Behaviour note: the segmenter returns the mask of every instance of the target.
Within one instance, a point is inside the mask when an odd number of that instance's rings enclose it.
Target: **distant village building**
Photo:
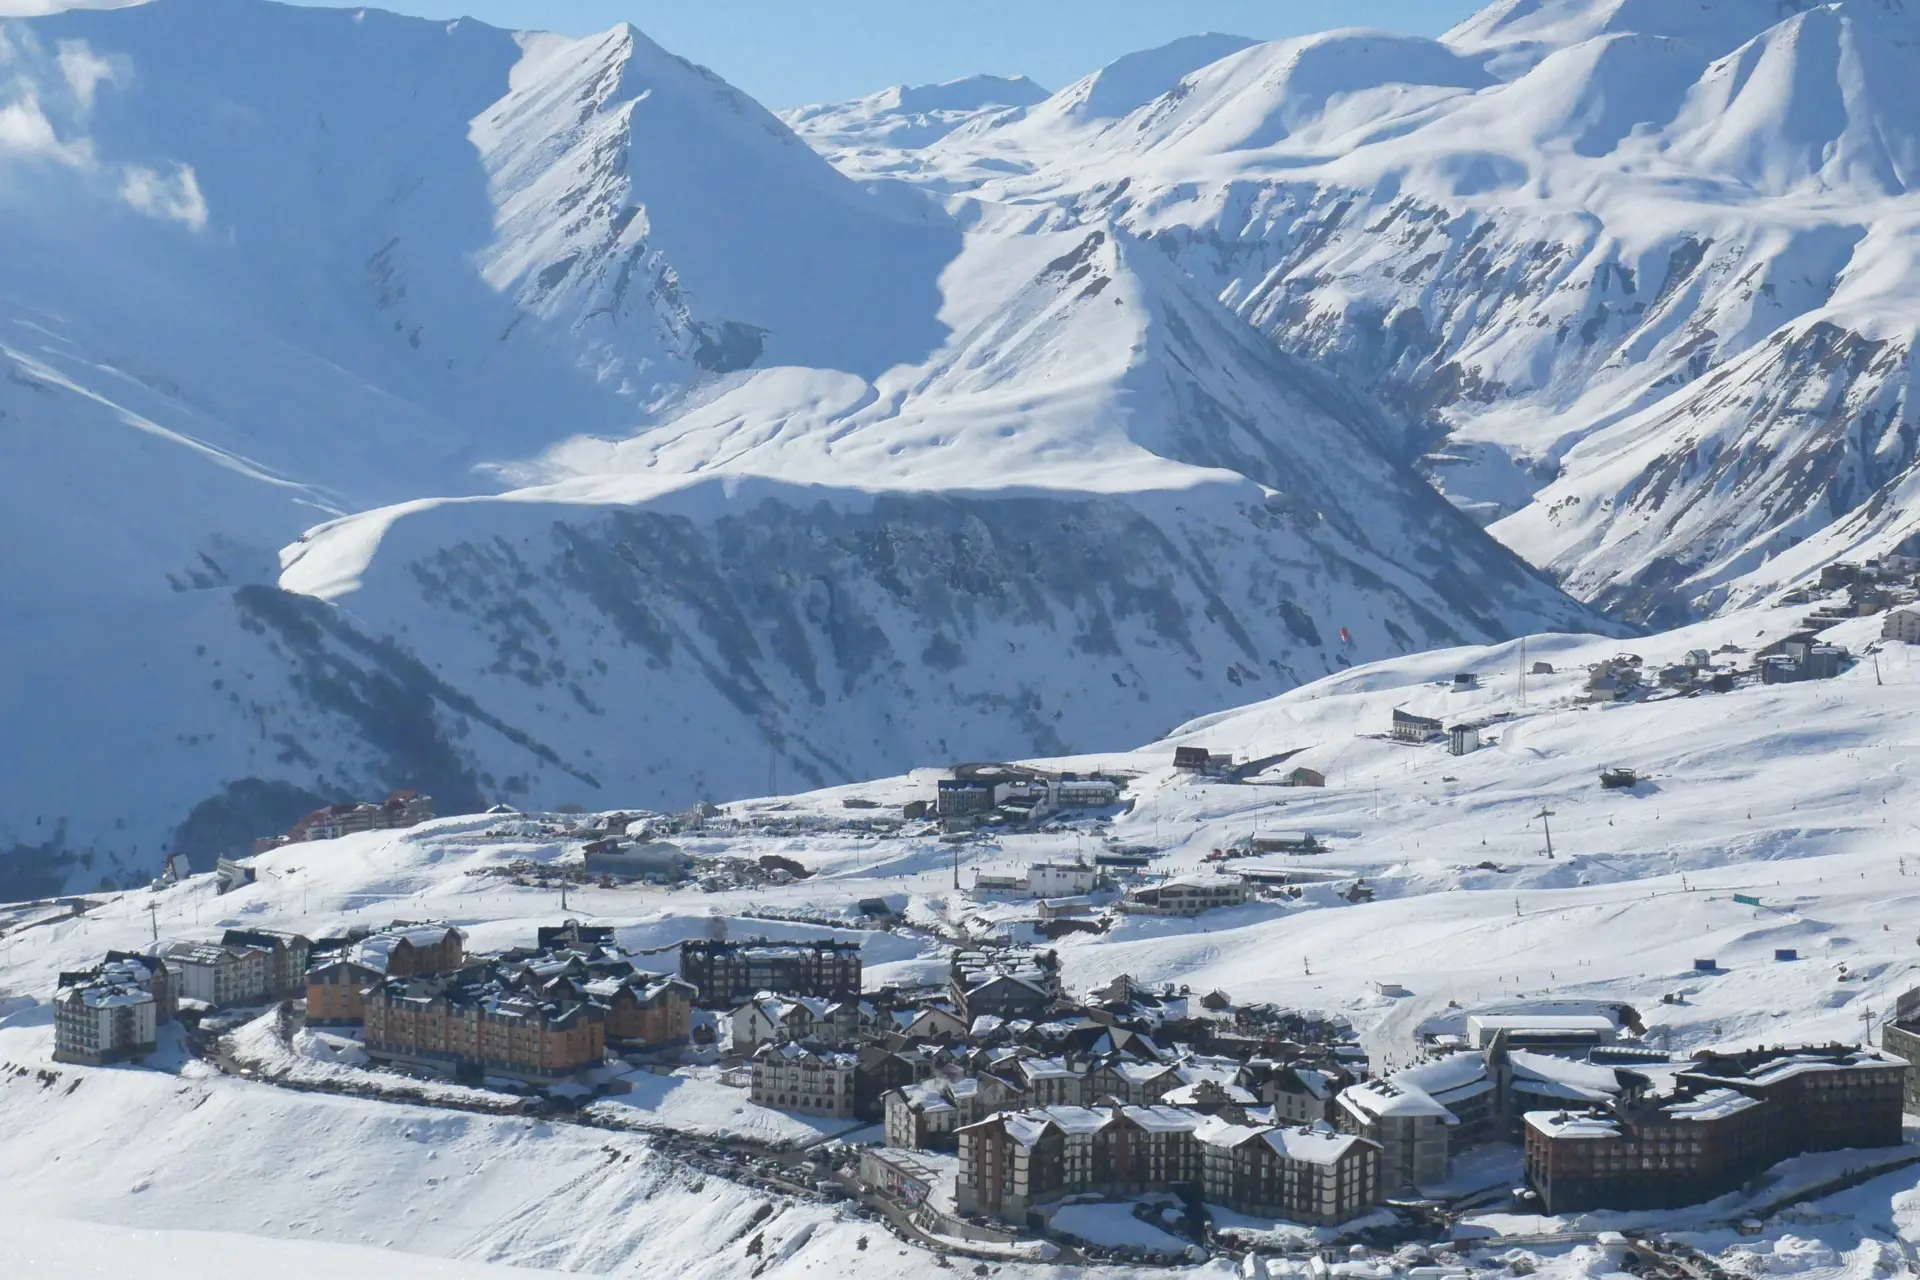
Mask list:
[[[298,998],[304,994],[305,980],[312,944],[305,936],[282,931],[265,929],[227,929],[221,938],[221,945],[231,950],[258,949],[267,953],[267,971],[265,997],[271,999]]]
[[[57,985],[59,989],[100,984],[133,986],[154,996],[154,1012],[157,1025],[168,1025],[177,1011],[178,994],[176,981],[157,954],[108,950],[103,961],[85,970],[60,973]]]
[[[1312,787],[1321,788],[1326,786],[1327,780],[1323,773],[1306,767],[1298,767],[1287,774],[1284,780],[1285,785],[1292,787]]]
[[[1247,888],[1244,882],[1226,878],[1191,876],[1168,879],[1156,884],[1132,887],[1127,890],[1120,905],[1122,911],[1135,914],[1171,916],[1196,916],[1213,909],[1242,905],[1247,901]]]
[[[853,1118],[855,1111],[855,1074],[858,1060],[854,1054],[813,1048],[789,1042],[762,1045],[752,1057],[750,1099],[763,1106],[837,1118]]]
[[[1548,1214],[1602,1209],[1672,1208],[1701,1202],[1733,1190],[1780,1160],[1811,1151],[1900,1146],[1901,1140],[1907,1062],[1842,1045],[1820,1048],[1759,1050],[1738,1054],[1703,1054],[1675,1077],[1671,1092],[1654,1092],[1649,1082],[1604,1105],[1528,1112],[1525,1117],[1525,1155],[1528,1178]]]
[[[216,1009],[261,1004],[270,999],[272,954],[266,949],[252,946],[230,947],[211,943],[179,942],[164,945],[158,954],[175,979],[174,986],[178,998],[196,1000]]]
[[[550,999],[512,986],[496,974],[470,969],[454,975],[387,979],[366,991],[364,1001],[364,1046],[369,1058],[445,1070],[461,1076],[497,1075],[531,1079],[572,1077],[605,1061],[605,1014],[601,1007],[585,999]]]
[[[1882,638],[1909,644],[1920,644],[1920,612],[1913,609],[1897,609],[1888,613],[1883,621]]]
[[[1479,677],[1472,673],[1456,673],[1452,678],[1452,686],[1455,692],[1461,692],[1473,690],[1479,687]]]
[[[1395,741],[1411,743],[1424,743],[1444,736],[1445,730],[1441,721],[1411,714],[1397,708],[1392,712],[1391,735]]]
[[[53,1001],[55,1034],[54,1061],[98,1066],[152,1053],[157,1044],[157,1008],[153,992],[132,983],[101,979],[83,985],[60,988]]]
[[[393,792],[381,803],[349,802],[333,804],[312,812],[295,824],[282,839],[266,841],[268,848],[278,844],[331,839],[370,830],[408,828],[435,817],[431,798],[416,791],[399,790]],[[255,853],[266,851],[256,845]]]
[[[1464,756],[1480,749],[1481,741],[1478,727],[1469,725],[1457,725],[1449,730],[1449,750],[1453,756]]]
[[[858,1169],[858,1175],[862,1185],[910,1208],[923,1204],[929,1197],[940,1175],[902,1151],[876,1147],[861,1148]]]
[[[1052,1106],[1005,1112],[959,1129],[958,1209],[1023,1224],[1034,1207],[1076,1195],[1130,1195],[1182,1185],[1202,1185],[1207,1200],[1239,1212],[1331,1226],[1364,1214],[1378,1198],[1378,1148],[1365,1140],[1328,1131],[1239,1123],[1172,1106],[1110,1107]]]
[[[698,1003],[707,1007],[730,1009],[740,1001],[764,991],[799,996],[857,997],[861,988],[860,943],[833,940],[774,942],[761,939],[736,942],[704,940],[682,942],[680,950],[680,976],[698,990]]]
[[[1177,772],[1196,774],[1204,774],[1210,771],[1212,758],[1204,747],[1177,747],[1174,754],[1173,766]]]
[[[1098,776],[1078,777],[1068,775],[1054,784],[1054,802],[1062,808],[1083,808],[1108,806],[1118,803],[1121,788],[1117,781]]]
[[[734,1051],[745,1052],[767,1043],[812,1042],[834,1047],[856,1044],[862,1027],[857,1002],[805,996],[786,997],[764,991],[735,1009],[730,1016]]]
[[[1447,1175],[1449,1147],[1447,1128],[1459,1121],[1444,1105],[1420,1088],[1388,1079],[1365,1080],[1339,1094],[1335,1123],[1341,1131],[1361,1136],[1378,1145],[1381,1152],[1381,1178],[1387,1191],[1440,1183]]]
[[[1098,869],[1076,860],[1075,862],[1037,863],[1030,866],[1026,874],[1027,889],[1032,896],[1050,898],[1086,894],[1093,891],[1098,881]]]
[[[1002,1018],[1034,1018],[1045,1015],[1063,996],[1058,955],[1055,951],[1021,947],[956,951],[949,968],[949,995],[961,1016],[970,1023],[985,1013]]]
[[[935,813],[941,817],[961,817],[990,812],[996,807],[995,786],[990,782],[974,780],[942,779],[936,782]]]
[[[670,883],[685,879],[695,870],[695,861],[677,845],[664,841],[646,841],[631,843],[612,838],[591,842],[583,848],[586,874],[595,878],[605,877],[616,880],[650,880]]]

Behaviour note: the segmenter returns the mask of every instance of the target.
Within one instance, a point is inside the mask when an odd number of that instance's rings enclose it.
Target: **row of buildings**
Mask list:
[[[959,1130],[955,1201],[960,1211],[1024,1224],[1038,1206],[1077,1194],[1128,1195],[1182,1186],[1196,1187],[1207,1202],[1240,1212],[1320,1225],[1337,1225],[1364,1214],[1379,1200],[1379,1147],[1364,1139],[1337,1133],[1324,1124],[1294,1127],[1261,1122],[1243,1123],[1176,1106],[1129,1106],[1113,1103],[1095,1107],[1063,1105],[1000,1113]]]
[[[311,812],[300,819],[283,835],[258,838],[253,843],[252,852],[257,855],[291,843],[331,839],[364,831],[409,828],[436,817],[431,797],[414,790],[395,790],[380,802],[353,801],[331,804]]]
[[[1099,808],[1118,804],[1124,785],[1123,780],[1099,774],[1053,773],[1015,765],[973,765],[955,770],[956,776],[938,780],[932,806],[923,800],[907,805],[907,818],[936,817],[948,823],[960,825],[991,818],[1027,823],[1057,811]]]

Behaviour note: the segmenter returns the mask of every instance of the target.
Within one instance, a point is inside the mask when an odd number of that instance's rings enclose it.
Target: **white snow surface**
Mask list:
[[[1181,44],[1151,58],[1168,77],[1129,75],[1139,56],[1029,109],[985,117],[887,165],[870,153],[844,167],[917,181],[956,204],[1012,205],[1048,227],[1114,221],[1154,243],[1274,341],[1378,392],[1449,496],[1581,596],[1665,624],[1759,599],[1830,558],[1886,550],[1913,534],[1907,490],[1916,456],[1911,351],[1920,104],[1908,69],[1920,48],[1920,12],[1902,0],[1502,0],[1437,41],[1351,29],[1180,59]],[[1138,87],[1109,110],[1086,106],[1102,77]]]

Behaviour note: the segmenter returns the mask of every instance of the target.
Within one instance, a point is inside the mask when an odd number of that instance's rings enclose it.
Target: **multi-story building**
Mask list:
[[[266,999],[300,998],[304,993],[305,979],[312,948],[311,940],[301,935],[268,929],[229,929],[223,934],[220,945],[231,950],[256,948],[267,954]]]
[[[969,1023],[984,1014],[1002,1017],[1034,1018],[1046,1014],[1063,996],[1057,952],[1026,947],[1011,947],[992,950],[981,949],[957,951],[950,964],[949,995],[959,1012]]]
[[[342,955],[313,964],[307,972],[305,1019],[308,1026],[358,1026],[364,1022],[364,995],[367,990],[386,980],[386,971],[347,955]]]
[[[103,979],[61,988],[54,998],[55,1061],[96,1066],[153,1052],[157,1042],[157,1007],[152,991],[131,983]]]
[[[974,1076],[936,1076],[889,1092],[884,1099],[885,1142],[888,1146],[909,1149],[950,1149],[958,1129],[998,1112],[1026,1105],[1023,1092],[1018,1086],[990,1072]]]
[[[157,955],[110,950],[102,962],[82,971],[60,973],[57,988],[79,987],[101,982],[138,987],[154,996],[155,1018],[158,1025],[167,1025],[177,1010],[176,982]]]
[[[259,1004],[271,999],[272,955],[267,949],[253,946],[230,947],[211,943],[178,942],[164,945],[157,954],[171,973],[177,999],[190,999],[218,1008]]]
[[[686,941],[680,945],[680,977],[698,989],[698,1003],[708,1008],[728,1008],[763,991],[789,995],[837,997],[857,996],[861,988],[860,943],[833,940],[777,942],[757,940],[740,942]]]
[[[792,1042],[762,1045],[751,1060],[750,1100],[765,1106],[839,1118],[851,1118],[855,1111],[856,1054],[815,1049]]]
[[[1381,1196],[1379,1172],[1382,1153],[1378,1144],[1352,1134],[1339,1134],[1327,1126],[1283,1128],[1241,1125],[1215,1120],[1197,1130],[1196,1141],[1201,1149],[1205,1199],[1240,1211],[1321,1226],[1337,1225],[1365,1213]]]
[[[377,968],[389,978],[451,973],[466,965],[466,934],[456,927],[436,922],[393,925],[364,939],[355,949],[355,959],[370,967]]]
[[[542,1079],[569,1076],[599,1065],[605,1061],[605,1011],[589,1000],[550,1000],[515,989],[482,969],[470,969],[451,976],[387,979],[365,992],[364,1046],[369,1057],[473,1075],[491,1074]]]
[[[1080,862],[1063,862],[1059,863],[1037,863],[1027,867],[1027,891],[1034,897],[1049,898],[1089,894],[1097,886],[1099,873],[1096,867]]]
[[[1135,887],[1127,890],[1120,904],[1120,910],[1135,914],[1171,916],[1196,916],[1217,908],[1241,905],[1247,901],[1247,886],[1239,880],[1207,876],[1189,876],[1169,879],[1156,884]]]
[[[1379,1198],[1378,1145],[1353,1135],[1341,1135],[1324,1126],[1314,1129],[1237,1124],[1177,1107],[1129,1107],[1115,1105],[1096,1108],[1061,1106],[998,1114],[958,1130],[959,1165],[956,1194],[958,1209],[1020,1223],[1039,1205],[1076,1194],[1131,1194],[1183,1185],[1199,1188],[1210,1202],[1241,1212],[1331,1226],[1362,1214]]]
[[[631,1048],[656,1048],[687,1043],[691,1036],[693,1003],[696,995],[694,986],[675,977],[637,970],[623,978],[607,977],[587,983],[584,990],[594,1001],[605,1008],[605,1038],[610,1045]]]
[[[1671,1090],[1655,1093],[1646,1077],[1607,1104],[1528,1113],[1524,1119],[1528,1179],[1548,1212],[1677,1207],[1706,1200],[1733,1189],[1781,1159],[1811,1151],[1900,1145],[1907,1062],[1845,1045],[1818,1048],[1763,1050],[1733,1055],[1702,1055],[1674,1077]]]
[[[859,1038],[860,1020],[858,1003],[850,1000],[835,1001],[820,997],[784,997],[763,991],[734,1010],[731,1015],[732,1043],[736,1052],[747,1052],[762,1044],[783,1041],[808,1041],[834,1047],[854,1045]]]
[[[1388,1079],[1366,1080],[1339,1093],[1334,1118],[1339,1131],[1366,1138],[1381,1149],[1380,1178],[1387,1192],[1441,1182],[1447,1176],[1449,1147],[1448,1129],[1458,1121],[1447,1108],[1423,1090]]]

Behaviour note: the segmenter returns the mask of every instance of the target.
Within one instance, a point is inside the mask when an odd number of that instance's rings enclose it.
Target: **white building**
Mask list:
[[[1903,643],[1912,644],[1920,643],[1920,612],[1910,609],[1897,609],[1889,612],[1883,620],[1882,638],[1895,640]]]
[[[269,997],[272,975],[270,952],[253,946],[229,947],[208,943],[178,942],[163,947],[158,955],[176,981],[172,984],[178,998],[198,1000],[216,1008],[264,1003]]]
[[[60,989],[55,998],[55,1061],[95,1065],[113,1062],[151,1052],[157,1044],[157,1012],[154,994],[135,985],[112,982],[100,982]]]
[[[1030,866],[1027,873],[1027,890],[1033,896],[1043,898],[1066,897],[1090,893],[1095,887],[1098,877],[1097,868],[1078,862],[1068,863],[1040,863]]]
[[[1117,782],[1104,778],[1066,778],[1054,784],[1054,803],[1062,808],[1097,807],[1115,804],[1119,798],[1119,786]]]

